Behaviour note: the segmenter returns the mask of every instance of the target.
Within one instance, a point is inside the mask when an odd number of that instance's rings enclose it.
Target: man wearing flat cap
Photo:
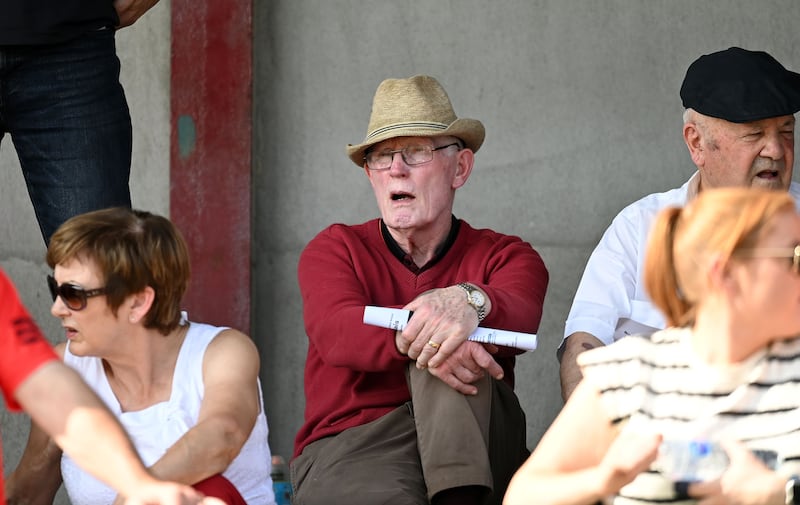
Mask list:
[[[298,276],[309,343],[305,372],[306,418],[297,435],[291,469],[296,505],[329,504],[445,504],[500,503],[508,480],[527,455],[524,415],[513,392],[515,356],[521,351],[466,340],[478,325],[535,334],[541,317],[548,276],[539,254],[522,239],[486,229],[476,229],[452,214],[456,190],[465,184],[472,173],[474,157],[484,139],[484,128],[479,120],[457,118],[446,92],[435,78],[424,76],[384,80],[377,89],[365,141],[346,147],[350,160],[363,169],[373,189],[381,217],[356,225],[334,224],[317,235],[300,254]],[[363,324],[365,305],[413,310],[407,325],[400,331]]]
[[[684,112],[683,137],[697,170],[683,186],[666,192],[648,195],[625,208],[617,215],[590,256],[565,325],[565,336],[559,348],[562,395],[565,401],[582,378],[575,358],[586,350],[610,343],[632,333],[647,333],[665,327],[663,315],[653,306],[645,292],[642,277],[643,255],[650,225],[658,211],[666,207],[683,205],[703,189],[732,186],[747,186],[787,190],[800,202],[800,185],[792,181],[794,150],[795,113],[800,109],[800,75],[786,69],[768,53],[732,47],[725,50],[702,56],[689,66],[680,91]]]

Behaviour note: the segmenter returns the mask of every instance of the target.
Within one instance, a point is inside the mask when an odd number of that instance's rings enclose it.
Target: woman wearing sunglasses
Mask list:
[[[518,470],[509,487],[503,504],[645,504],[649,503],[778,505],[800,503],[800,356],[800,218],[788,193],[739,188],[706,190],[685,208],[666,209],[658,216],[651,231],[644,267],[645,285],[653,301],[665,314],[670,327],[648,336],[629,336],[610,346],[580,354],[579,362],[585,377],[526,463]]]
[[[188,250],[179,232],[169,220],[146,212],[115,208],[83,214],[67,221],[52,235],[46,258],[54,273],[47,280],[54,300],[51,311],[65,329],[67,342],[56,347],[66,363],[78,371],[124,425],[144,461],[158,477],[195,485],[208,495],[221,497],[230,503],[273,504],[268,433],[259,380],[259,355],[251,339],[239,331],[188,321],[179,306],[189,281]],[[116,493],[81,470],[35,427],[15,476],[15,485],[26,485],[50,501],[58,486],[58,467],[72,505],[105,505],[114,502]]]

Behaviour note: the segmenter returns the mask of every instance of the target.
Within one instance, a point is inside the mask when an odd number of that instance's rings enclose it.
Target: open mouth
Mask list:
[[[409,200],[415,198],[411,194],[403,192],[397,192],[391,194],[391,199],[394,201]]]
[[[757,176],[760,178],[766,178],[771,179],[778,178],[779,174],[780,173],[776,170],[766,170],[758,173]]]

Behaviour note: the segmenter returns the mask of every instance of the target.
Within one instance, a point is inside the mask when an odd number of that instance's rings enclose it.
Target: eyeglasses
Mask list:
[[[792,271],[796,274],[800,274],[800,244],[792,248],[762,248],[742,249],[734,254],[751,258],[786,258],[792,260]]]
[[[401,153],[402,158],[405,163],[410,166],[420,165],[429,162],[433,159],[433,152],[453,146],[457,146],[461,149],[460,143],[456,142],[439,147],[435,147],[428,145],[410,145],[398,150],[387,150],[376,152],[370,152],[365,155],[364,159],[369,169],[374,171],[379,170],[385,170],[391,168],[395,153]]]
[[[106,293],[106,287],[88,290],[76,284],[64,283],[59,286],[53,276],[49,275],[47,277],[48,286],[54,302],[56,297],[60,297],[64,303],[70,310],[77,311],[83,310],[87,305],[87,299],[93,297]]]

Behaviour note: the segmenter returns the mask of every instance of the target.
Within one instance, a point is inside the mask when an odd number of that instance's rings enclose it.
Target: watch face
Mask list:
[[[470,297],[474,305],[480,307],[484,305],[485,301],[484,297],[482,293],[478,291],[473,291],[470,293]]]

